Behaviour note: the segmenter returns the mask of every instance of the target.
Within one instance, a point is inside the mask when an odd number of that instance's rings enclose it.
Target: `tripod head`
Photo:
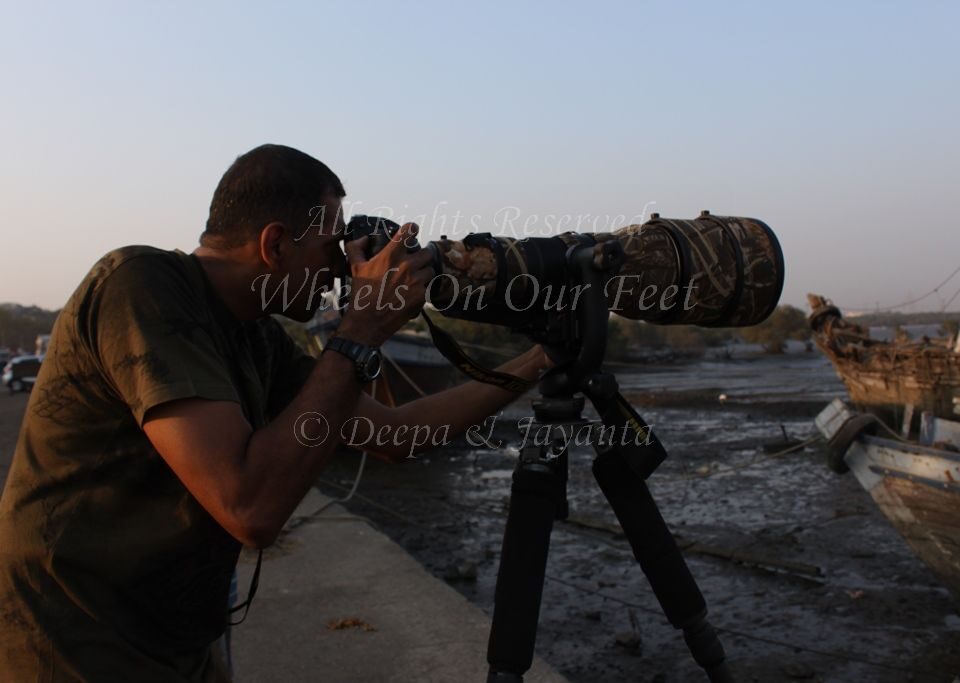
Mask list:
[[[547,310],[542,318],[533,321],[529,328],[522,330],[544,347],[557,364],[541,378],[539,387],[541,395],[548,397],[573,395],[578,392],[586,392],[588,384],[599,372],[606,353],[607,323],[609,314],[605,290],[605,285],[624,263],[624,252],[620,243],[615,241],[599,242],[583,240],[567,249],[566,258],[567,285],[564,290],[568,298],[573,298],[569,305]]]
[[[569,247],[566,256],[567,294],[574,298],[570,306],[558,306],[538,321],[540,326],[524,331],[541,344],[558,364],[541,377],[538,388],[542,398],[533,402],[538,421],[579,419],[583,399],[575,396],[582,393],[594,405],[601,419],[600,437],[594,440],[594,447],[599,453],[616,448],[630,468],[645,481],[668,455],[650,428],[620,394],[615,375],[601,370],[606,351],[608,310],[604,286],[623,264],[624,254],[619,242],[585,242]]]

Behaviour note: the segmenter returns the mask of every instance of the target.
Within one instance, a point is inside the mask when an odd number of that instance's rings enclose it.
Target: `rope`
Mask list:
[[[306,522],[312,520],[334,504],[341,504],[349,502],[355,495],[363,474],[368,455],[366,448],[361,454],[360,462],[353,483],[346,496],[341,498],[331,499],[310,514],[290,520],[286,527],[286,531],[291,531]],[[384,352],[383,356],[412,388],[422,396],[427,395],[403,370],[392,357]],[[375,396],[376,386],[380,380],[378,379],[373,381],[370,394]],[[343,518],[324,517],[323,521],[343,521]],[[369,504],[375,504],[372,500],[363,496],[358,496],[358,498]],[[331,482],[320,480],[329,485],[343,488]],[[317,345],[322,351],[322,346],[317,340]]]
[[[411,378],[409,376],[390,355],[383,353],[383,356],[406,382],[422,397],[428,394]]]
[[[943,306],[941,309],[941,313],[946,312],[947,309],[952,303],[960,294],[960,287]]]
[[[895,440],[904,443],[904,444],[915,445],[914,443],[903,437],[898,433],[881,420],[877,420],[876,424],[877,424],[885,431]]]
[[[880,307],[842,307],[845,308],[853,308],[854,310],[875,311],[888,311],[907,306],[917,303],[936,293],[954,277],[960,272],[960,266],[958,266],[950,275],[934,288],[921,296],[915,298],[898,304]]]
[[[394,517],[404,523],[416,527],[422,527],[422,524],[397,512],[391,508],[361,494],[356,494],[355,498]],[[316,481],[321,484],[345,491],[347,487],[325,479],[321,478]],[[451,534],[452,532],[445,530],[441,530]]]
[[[334,504],[349,502],[355,495],[363,474],[364,469],[368,454],[365,449],[361,455],[360,462],[352,485],[348,493],[345,497],[337,499],[331,499],[311,514],[310,517],[312,517],[319,514]]]
[[[774,458],[786,455],[801,450],[806,447],[823,439],[822,435],[817,434],[799,443],[774,453],[759,455],[744,463],[729,466],[724,469],[704,474],[689,474],[670,476],[665,476],[657,477],[661,481],[692,480],[706,479],[714,476],[735,472],[745,469],[768,458]]]
[[[803,646],[730,628],[714,625],[715,630],[729,635],[790,649],[866,665],[887,670],[913,674],[922,674],[935,677],[940,681],[943,673],[925,669],[906,668],[853,655]],[[637,610],[662,617],[662,611],[647,607],[570,582],[547,573],[546,578],[579,591],[597,596]]]
[[[290,520],[287,526],[287,531],[293,530],[309,520],[313,519],[334,504],[349,502],[355,495],[362,477],[368,454],[366,449],[362,451],[359,465],[352,485],[346,496],[342,498],[329,500],[311,513],[307,515]],[[378,380],[374,380],[372,386],[372,391],[375,391]]]

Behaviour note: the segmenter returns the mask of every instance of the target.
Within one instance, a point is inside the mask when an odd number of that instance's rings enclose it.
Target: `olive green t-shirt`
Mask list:
[[[191,397],[238,402],[253,429],[261,427],[296,395],[314,363],[271,317],[240,324],[215,294],[195,256],[136,245],[104,255],[73,294],[55,323],[47,353],[30,397],[0,505],[0,681],[209,681],[213,675],[208,646],[225,630],[229,584],[241,546],[197,502],[153,448],[141,428],[147,410],[162,403]]]

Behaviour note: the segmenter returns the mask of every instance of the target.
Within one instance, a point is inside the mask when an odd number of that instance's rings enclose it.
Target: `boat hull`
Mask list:
[[[851,442],[842,459],[885,516],[903,537],[918,557],[925,562],[951,592],[960,602],[960,453],[942,448],[934,448],[897,440],[862,434]],[[837,399],[817,417],[817,425],[828,439],[837,434],[841,426],[856,414]]]
[[[839,377],[848,391],[851,401],[861,409],[880,416],[889,424],[896,425],[903,414],[904,406],[914,406],[916,416],[925,411],[941,417],[953,415],[953,399],[960,386],[960,379],[957,375],[956,362],[945,358],[911,358],[898,360],[894,358],[876,358],[864,361],[843,358],[821,343],[820,348],[831,361]]]
[[[950,458],[941,455],[906,453],[894,442],[867,436],[865,441],[853,444],[844,458],[851,470],[882,512],[904,538],[914,551],[937,575],[942,583],[960,600],[960,454]],[[934,473],[941,475],[935,479],[927,475]],[[953,482],[942,481],[948,476]]]

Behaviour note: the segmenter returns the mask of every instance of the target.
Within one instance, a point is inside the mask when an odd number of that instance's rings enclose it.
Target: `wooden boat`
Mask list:
[[[832,362],[851,399],[860,409],[877,415],[896,429],[903,423],[908,433],[916,427],[921,413],[929,412],[938,417],[947,419],[955,417],[954,410],[960,396],[960,338],[924,338],[918,341],[901,340],[883,341],[871,338],[868,330],[844,318],[838,308],[822,296],[807,294],[811,312],[808,317],[815,343]]]
[[[831,456],[850,469],[883,513],[905,539],[914,551],[933,571],[956,598],[960,600],[960,509],[960,421],[941,418],[929,412],[923,414],[918,439],[909,441],[882,427],[876,417],[853,410],[840,399],[836,399],[816,417],[817,427],[830,442]]]
[[[374,397],[388,405],[399,405],[413,400],[421,396],[438,392],[452,385],[456,377],[456,370],[436,349],[428,336],[410,332],[397,332],[380,347],[384,357],[383,381],[377,381],[373,388]],[[331,313],[317,318],[307,328],[321,349],[339,325],[340,318],[331,308]]]

